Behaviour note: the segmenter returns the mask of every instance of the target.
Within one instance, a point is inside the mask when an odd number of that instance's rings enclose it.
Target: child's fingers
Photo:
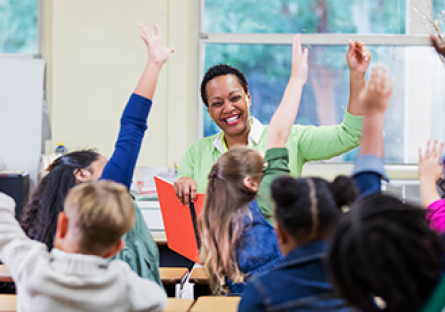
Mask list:
[[[141,22],[140,24],[139,22],[139,25],[141,29],[147,40],[149,40],[152,36],[152,31],[150,27],[145,24],[146,23]]]
[[[301,56],[301,45],[300,34],[296,34],[293,38],[293,57],[297,57]]]
[[[308,61],[308,48],[304,48],[303,53],[303,60],[306,64]]]
[[[149,45],[148,41],[144,34],[140,34],[140,36],[143,40],[146,45]]]
[[[423,156],[422,149],[420,146],[418,150],[419,154],[419,163],[423,162]]]
[[[441,142],[438,149],[438,153],[439,161],[442,155],[444,146],[444,142]]]
[[[431,142],[429,139],[427,142],[425,154],[425,156],[423,157],[428,158],[430,156],[430,152]]]
[[[433,143],[433,146],[431,151],[431,155],[434,157],[436,157],[437,153],[438,141],[438,139],[435,139]]]
[[[377,75],[378,65],[374,65],[376,66],[372,66],[369,80],[369,85],[374,83],[377,77]]]
[[[396,82],[395,78],[391,78],[391,80],[386,89],[385,95],[389,97],[392,93],[395,86]]]
[[[385,65],[382,69],[380,82],[380,86],[382,90],[386,90],[387,86],[388,77],[389,75],[389,71],[387,67]]]
[[[157,36],[162,39],[162,36],[160,28],[158,25],[159,24],[154,24],[155,34]]]

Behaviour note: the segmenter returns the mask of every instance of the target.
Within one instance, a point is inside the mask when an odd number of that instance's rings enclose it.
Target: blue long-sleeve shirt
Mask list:
[[[104,169],[101,179],[111,180],[123,184],[128,188],[130,187],[134,170],[141,146],[143,137],[147,127],[147,119],[152,105],[152,101],[136,94],[132,94],[123,113],[121,120],[121,125],[120,130],[113,154]]]
[[[130,187],[134,170],[144,135],[147,128],[147,119],[152,105],[152,101],[136,94],[132,94],[123,113],[121,120],[121,125],[118,137],[113,154],[103,171],[101,179],[111,180],[123,184],[129,189]],[[131,230],[124,235],[125,247],[112,259],[119,259],[128,263],[133,271],[142,277],[158,283],[162,288],[162,284],[159,273],[159,251],[137,205],[135,203],[135,212],[136,220]]]

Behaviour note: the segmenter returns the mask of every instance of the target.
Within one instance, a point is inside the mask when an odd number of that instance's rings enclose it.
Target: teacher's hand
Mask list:
[[[174,182],[174,186],[176,195],[181,203],[182,204],[184,204],[188,206],[190,205],[190,199],[193,203],[194,202],[197,196],[197,184],[195,180],[193,178],[189,177],[184,177],[180,178]]]
[[[366,47],[365,43],[359,41],[354,42],[349,42],[349,49],[346,56],[347,63],[351,73],[357,73],[363,75],[365,74],[368,68],[372,58],[372,54]]]

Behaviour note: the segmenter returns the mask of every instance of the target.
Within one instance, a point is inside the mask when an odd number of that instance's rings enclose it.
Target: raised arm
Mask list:
[[[134,92],[129,101],[125,109],[121,119],[121,126],[114,152],[103,172],[102,179],[106,179],[125,184],[129,189],[144,134],[147,128],[147,119],[152,103],[151,99],[153,98],[159,74],[163,65],[168,59],[171,53],[174,52],[173,48],[168,48],[163,45],[161,33],[159,27],[155,25],[155,34],[153,34],[150,28],[142,22],[139,25],[142,31],[141,37],[147,46],[148,54],[148,61]]]
[[[438,142],[436,139],[430,152],[430,142],[428,141],[424,156],[419,148],[419,176],[422,205],[426,208],[428,208],[427,213],[427,218],[429,219],[431,228],[440,233],[445,233],[445,200],[441,199],[437,190],[436,183],[443,173],[443,167],[440,162],[444,145],[442,142],[438,148]]]
[[[291,76],[280,104],[273,116],[271,120],[268,135],[268,149],[275,148],[285,147],[293,125],[297,115],[302,93],[303,87],[307,80],[308,72],[308,49],[306,48],[302,51],[301,43],[299,33],[293,37],[292,63]]]
[[[270,186],[275,179],[281,175],[289,173],[289,156],[286,148],[286,144],[296,118],[300,102],[303,87],[307,80],[308,70],[308,51],[306,47],[302,52],[300,39],[300,35],[296,35],[293,39],[293,47],[291,76],[280,104],[273,116],[271,120],[268,132],[268,142],[266,154],[264,160],[263,178],[256,199],[263,216],[267,219],[269,223],[273,224],[273,202],[270,195]]]
[[[441,198],[437,190],[436,183],[439,179],[443,173],[443,167],[441,163],[440,164],[444,144],[443,142],[438,145],[438,141],[436,139],[431,150],[431,145],[429,140],[426,147],[425,155],[422,153],[422,149],[419,147],[419,174],[420,188],[422,200],[422,205],[426,208],[435,202],[440,200]]]
[[[44,253],[48,251],[45,245],[36,241],[33,241],[27,237],[14,216],[15,214],[15,203],[13,199],[7,195],[0,192],[0,259],[8,268],[14,280],[18,282],[23,271],[23,262],[30,260],[29,253],[33,253],[36,255],[40,252]]]
[[[358,100],[363,104],[364,112],[363,132],[361,146],[359,151],[359,155],[355,163],[354,171],[353,175],[359,188],[361,197],[369,195],[380,191],[381,187],[381,178],[383,177],[387,179],[384,168],[384,140],[383,135],[384,117],[394,85],[394,80],[388,84],[388,69],[380,65],[372,69],[368,85],[361,93]]]

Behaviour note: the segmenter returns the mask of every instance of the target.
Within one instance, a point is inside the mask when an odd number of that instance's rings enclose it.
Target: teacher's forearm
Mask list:
[[[359,101],[359,96],[361,92],[365,87],[366,86],[365,81],[365,75],[362,73],[351,72],[350,75],[350,97],[347,111],[352,115],[361,116],[364,114],[363,108],[360,102]]]

